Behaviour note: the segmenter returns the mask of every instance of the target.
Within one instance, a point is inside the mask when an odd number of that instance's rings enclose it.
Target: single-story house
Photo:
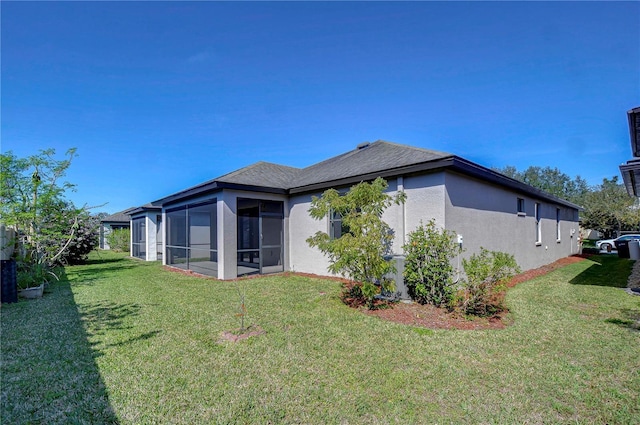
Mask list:
[[[381,141],[359,144],[355,149],[305,168],[297,168],[265,162],[259,162],[155,201],[131,212],[132,255],[147,260],[162,259],[162,264],[228,280],[245,274],[291,271],[328,275],[328,260],[318,249],[309,247],[305,240],[318,231],[333,232],[341,223],[333,216],[321,221],[312,219],[308,212],[312,198],[329,188],[346,191],[351,185],[381,177],[387,180],[389,195],[401,191],[406,194],[406,203],[389,207],[382,217],[394,230],[393,252],[400,256],[408,234],[421,223],[434,219],[437,225],[457,233],[463,244],[463,257],[479,252],[480,247],[511,253],[523,270],[535,268],[579,252],[578,206],[453,154]]]
[[[110,248],[107,237],[114,229],[129,229],[130,225],[130,218],[129,213],[136,208],[129,208],[127,209],[108,216],[100,220],[99,241],[99,245],[100,249],[110,250]]]

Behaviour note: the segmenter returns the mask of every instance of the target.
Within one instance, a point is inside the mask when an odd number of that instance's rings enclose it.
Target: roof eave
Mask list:
[[[178,203],[183,202],[218,192],[224,189],[257,192],[264,193],[281,194],[285,195],[289,192],[283,188],[266,187],[218,181],[214,181],[205,185],[185,190],[153,202],[164,207]]]
[[[161,211],[161,206],[143,206],[135,209],[130,212],[129,215],[131,216],[142,213],[149,212],[157,212]]]
[[[369,181],[379,177],[386,178],[404,175],[416,174],[424,172],[432,172],[447,169],[471,176],[502,186],[509,187],[517,192],[563,205],[580,211],[582,207],[521,182],[457,156],[451,156],[417,164],[401,167],[340,179],[318,183],[290,189],[290,194],[299,194],[319,191],[333,187],[345,186],[363,181]]]
[[[513,189],[517,192],[534,197],[542,199],[566,206],[575,209],[582,210],[582,207],[566,200],[562,199],[515,179],[506,176],[502,174],[459,157],[455,156],[452,168],[457,171],[469,175],[474,176],[486,181]]]
[[[632,109],[627,112],[629,126],[631,146],[632,152],[635,157],[640,157],[640,107]]]
[[[620,165],[619,169],[622,175],[625,187],[629,196],[633,196],[637,197],[640,192],[640,161],[630,161],[626,164]]]
[[[394,168],[333,180],[316,183],[297,187],[293,187],[288,191],[292,194],[298,194],[314,192],[334,187],[345,186],[358,183],[362,181],[366,181],[373,180],[378,177],[387,178],[402,175],[406,175],[418,173],[424,171],[434,171],[443,168],[448,167],[452,165],[453,156],[436,160]]]

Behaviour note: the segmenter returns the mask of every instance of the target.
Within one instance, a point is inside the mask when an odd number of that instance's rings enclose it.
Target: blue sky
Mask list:
[[[69,197],[78,205],[107,204],[98,211],[114,212],[137,206],[261,160],[303,167],[352,149],[363,141],[383,140],[450,152],[490,168],[514,165],[521,170],[531,165],[556,167],[571,176],[582,175],[591,185],[619,174],[617,166],[631,157],[626,111],[640,105],[640,2],[269,2],[247,3],[193,2],[1,2],[1,113],[2,149],[24,157],[51,146],[61,153],[76,146],[79,154],[66,177],[78,187]]]

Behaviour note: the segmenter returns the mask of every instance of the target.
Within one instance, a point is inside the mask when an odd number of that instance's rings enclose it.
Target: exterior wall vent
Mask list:
[[[357,145],[357,149],[360,150],[364,149],[370,146],[370,142],[363,142]]]

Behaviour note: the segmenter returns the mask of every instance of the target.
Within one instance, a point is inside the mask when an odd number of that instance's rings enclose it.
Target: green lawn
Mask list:
[[[66,275],[43,299],[2,305],[1,423],[186,423],[341,423],[566,423],[623,424],[640,423],[640,332],[634,328],[640,316],[640,298],[622,292],[632,263],[612,256],[601,256],[562,268],[550,274],[516,286],[506,295],[514,325],[499,331],[427,331],[383,321],[345,307],[338,298],[338,282],[295,276],[262,277],[245,281],[249,322],[261,326],[267,333],[238,343],[218,342],[221,332],[239,327],[237,283],[192,277],[166,271],[158,264],[135,261],[113,253],[100,253],[88,265],[66,268]]]

